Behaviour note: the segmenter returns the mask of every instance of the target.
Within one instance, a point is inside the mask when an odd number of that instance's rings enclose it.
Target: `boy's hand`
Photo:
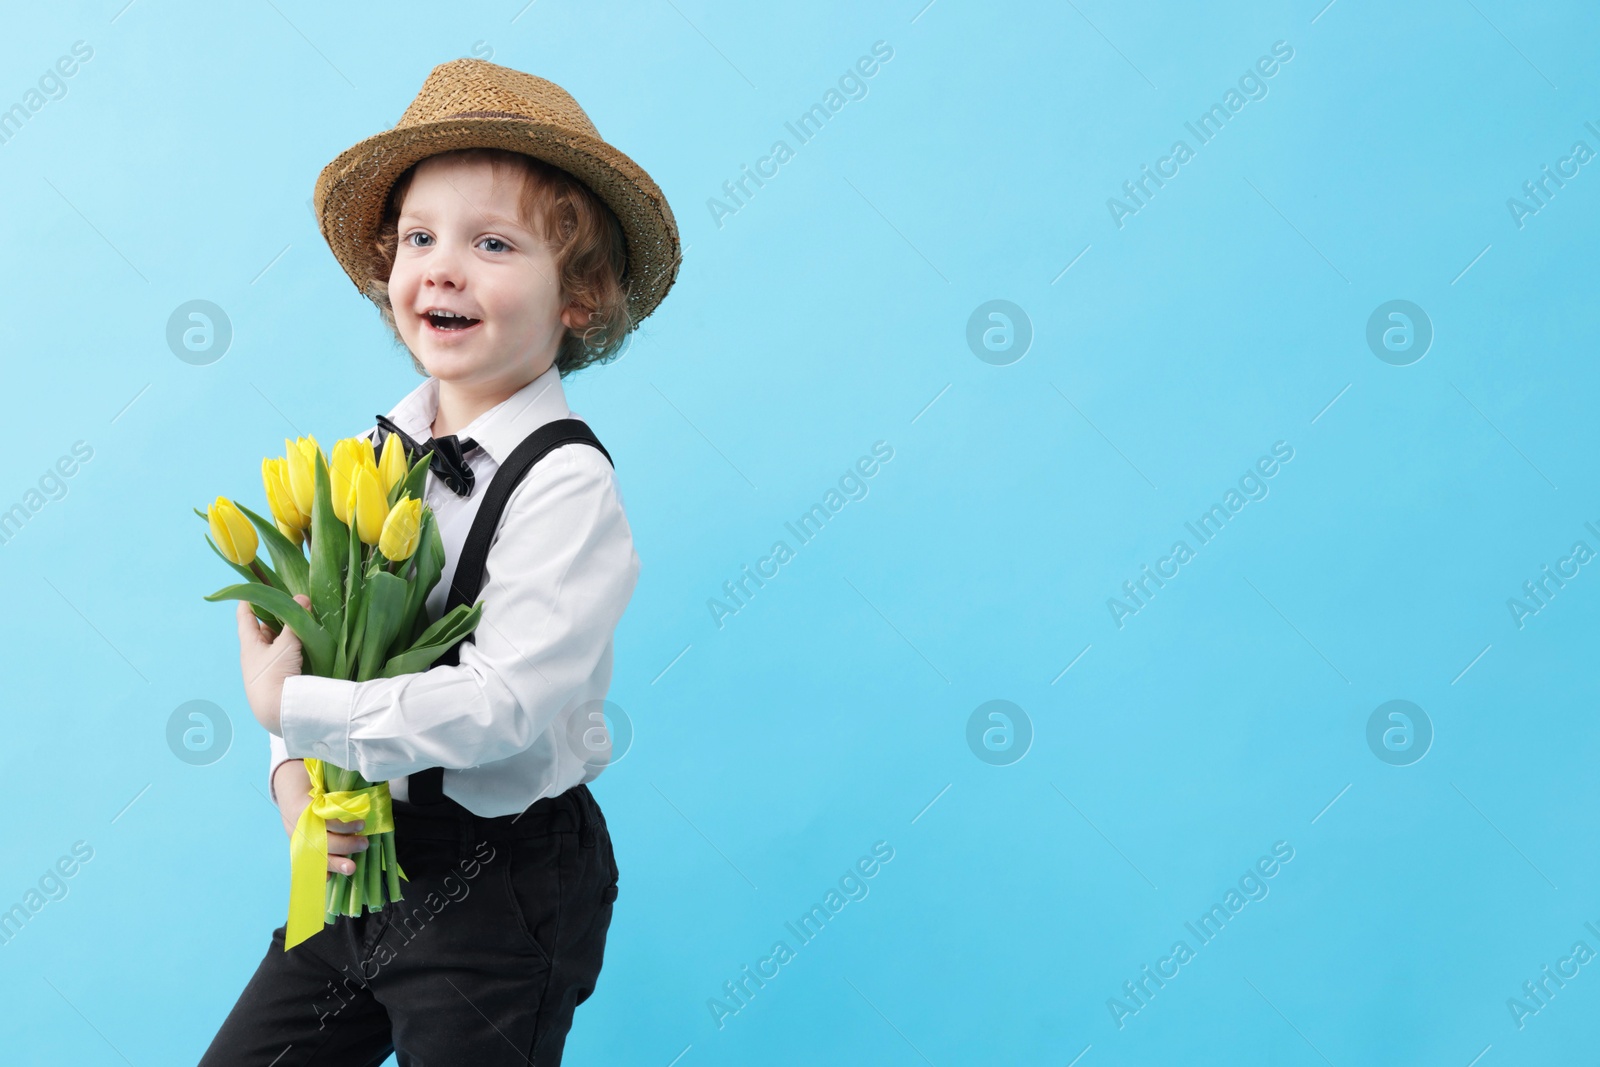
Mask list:
[[[248,702],[254,715],[263,727],[281,736],[281,702],[284,679],[302,672],[302,645],[290,626],[286,625],[274,640],[269,628],[257,618],[247,602],[240,601],[237,608],[243,681]],[[303,607],[310,608],[309,597],[301,593],[293,598]]]
[[[273,779],[273,786],[286,832],[293,838],[301,813],[310,805],[310,778],[301,759],[290,759],[280,765]],[[364,824],[330,819],[326,821],[328,859],[327,868],[330,873],[354,874],[355,866],[349,856],[368,847],[368,837],[353,831],[359,831]]]

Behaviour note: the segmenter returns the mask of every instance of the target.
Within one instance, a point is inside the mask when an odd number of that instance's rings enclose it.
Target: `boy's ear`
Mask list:
[[[589,309],[575,302],[563,309],[561,318],[564,324],[570,329],[580,332],[586,328],[594,312]]]

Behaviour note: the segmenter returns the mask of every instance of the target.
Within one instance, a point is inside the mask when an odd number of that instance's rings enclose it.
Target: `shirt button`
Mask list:
[[[326,742],[318,741],[314,743],[313,748],[319,758],[324,760],[328,758],[331,752],[330,747]]]

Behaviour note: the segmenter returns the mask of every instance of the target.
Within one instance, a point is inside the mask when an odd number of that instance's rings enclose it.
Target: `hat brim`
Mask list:
[[[321,170],[312,197],[322,234],[340,265],[363,295],[369,296],[371,249],[392,185],[405,170],[426,157],[455,149],[474,147],[498,148],[524,153],[571,173],[605,202],[619,220],[628,250],[623,282],[629,287],[628,308],[635,325],[658,306],[676,280],[681,254],[675,219],[660,188],[633,160],[603,140],[524,119],[475,117],[428,122],[376,134],[347,149]]]

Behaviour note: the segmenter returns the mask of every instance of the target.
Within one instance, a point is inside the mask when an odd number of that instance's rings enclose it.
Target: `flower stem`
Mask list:
[[[381,883],[381,862],[383,855],[379,842],[374,837],[368,836],[368,849],[361,854],[366,860],[364,885],[364,903],[368,910],[379,910],[383,902]]]
[[[402,899],[399,881],[398,865],[394,831],[383,834],[383,844],[387,882],[387,902],[394,902]]]

